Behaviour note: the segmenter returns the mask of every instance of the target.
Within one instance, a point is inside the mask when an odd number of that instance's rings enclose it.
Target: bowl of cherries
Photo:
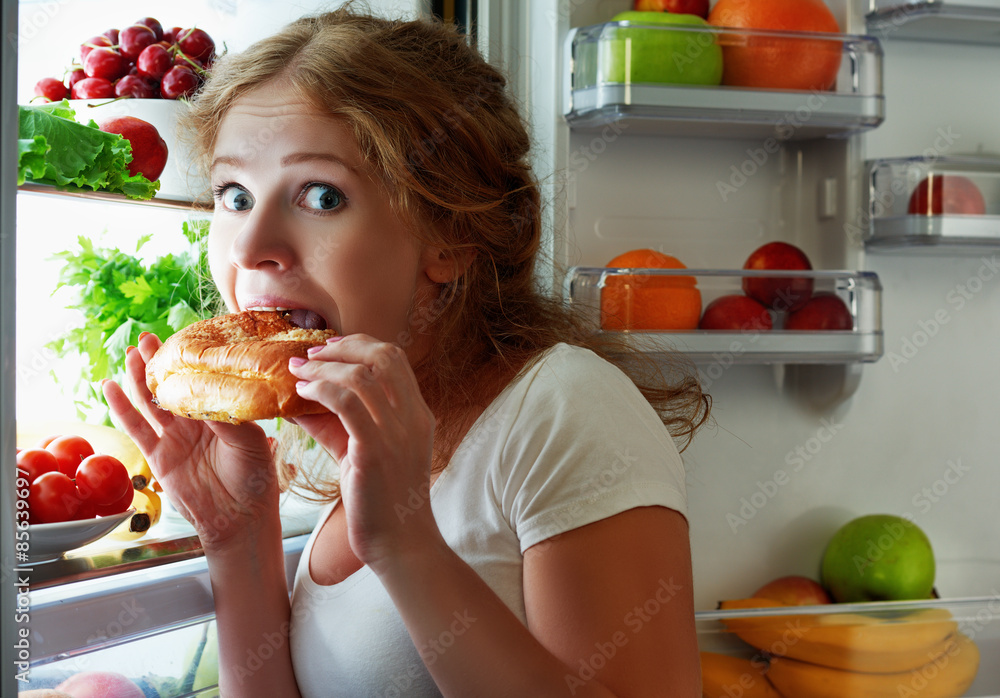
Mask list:
[[[216,41],[205,31],[196,27],[177,27],[165,28],[156,18],[144,17],[122,29],[112,28],[84,40],[80,46],[80,62],[68,67],[64,79],[43,76],[34,87],[35,96],[53,101],[68,99],[86,100],[128,98],[177,100],[191,96],[205,79],[216,55]]]

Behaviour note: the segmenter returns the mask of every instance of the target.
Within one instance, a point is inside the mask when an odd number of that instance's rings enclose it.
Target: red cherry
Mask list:
[[[184,29],[177,35],[177,44],[183,52],[200,61],[204,61],[210,58],[214,54],[215,48],[215,43],[208,33],[198,28]]]
[[[97,99],[112,98],[115,96],[113,84],[107,79],[95,77],[88,77],[76,82],[71,89],[71,99]]]
[[[112,28],[103,32],[103,36],[107,37],[111,41],[111,45],[117,45],[119,42],[119,37],[120,33],[117,28]]]
[[[82,67],[78,67],[69,71],[67,76],[66,83],[69,89],[71,90],[77,82],[86,78],[87,77]]]
[[[136,24],[125,28],[120,32],[119,43],[121,53],[131,61],[135,61],[138,57],[142,50],[156,42],[156,37],[154,31],[150,28],[141,24]]]
[[[81,62],[86,60],[86,57],[94,47],[108,47],[113,46],[113,42],[105,35],[96,35],[81,44],[80,50]]]
[[[163,33],[163,28],[160,22],[154,18],[150,17],[145,17],[136,21],[136,24],[144,25],[148,27],[153,31],[157,41],[162,40],[164,32]]]
[[[146,47],[139,55],[136,62],[136,66],[140,75],[149,78],[159,80],[173,66],[173,59],[169,52],[161,44],[157,43]]]
[[[55,78],[47,77],[38,81],[34,88],[34,94],[47,99],[51,102],[60,101],[68,96],[69,90],[63,82]]]
[[[151,86],[145,79],[135,75],[125,75],[114,84],[116,97],[143,98],[153,98],[156,94]]]
[[[84,62],[84,70],[88,77],[104,78],[109,81],[114,81],[126,74],[129,68],[129,62],[116,49],[102,47],[91,50]]]
[[[161,96],[166,99],[177,99],[191,95],[196,90],[199,85],[199,79],[195,72],[189,68],[184,66],[174,65],[163,77],[161,83]]]

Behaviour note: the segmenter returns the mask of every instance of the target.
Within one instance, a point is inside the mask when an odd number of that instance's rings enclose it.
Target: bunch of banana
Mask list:
[[[135,511],[130,517],[122,522],[108,534],[109,538],[126,541],[136,539],[145,535],[148,530],[159,521],[162,511],[162,502],[160,496],[149,487],[134,491],[132,505]]]
[[[945,652],[935,659],[908,671],[888,673],[871,673],[842,670],[783,657],[772,659],[767,675],[769,680],[782,696],[800,698],[842,698],[846,696],[853,698],[957,698],[967,691],[977,674],[980,658],[979,650],[973,641],[961,633],[956,633],[947,640]]]
[[[768,667],[767,661],[756,661],[712,652],[700,651],[702,679],[702,698],[732,698],[737,695],[743,698],[782,698],[764,675]]]
[[[798,698],[829,695],[898,697],[897,686],[909,685],[910,675],[927,675],[920,696],[959,696],[962,692],[950,693],[956,685],[970,685],[978,669],[978,650],[971,641],[958,633],[958,625],[947,610],[936,608],[903,611],[894,617],[848,613],[772,615],[749,614],[721,620],[735,635],[773,659],[767,676],[783,695]],[[784,604],[769,600],[753,598],[721,602],[720,609],[731,610],[768,607],[787,608]],[[800,676],[812,676],[816,687],[804,691]],[[820,688],[826,680],[837,689],[830,693]]]

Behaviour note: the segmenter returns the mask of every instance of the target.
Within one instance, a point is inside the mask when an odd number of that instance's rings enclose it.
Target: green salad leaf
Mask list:
[[[128,165],[132,160],[132,150],[129,141],[120,135],[101,131],[92,119],[87,125],[78,123],[67,101],[37,105],[19,106],[18,185],[30,181],[64,187],[75,187],[120,193],[132,198],[149,200],[159,189],[159,181],[153,182],[141,175],[130,176]]]
[[[73,388],[84,396],[77,399],[77,410],[82,418],[86,410],[97,411],[105,422],[110,424],[99,383],[108,377],[120,381],[124,375],[124,360],[127,347],[137,345],[139,333],[146,331],[154,333],[162,340],[191,323],[217,314],[221,306],[219,295],[209,277],[206,243],[209,220],[183,223],[184,235],[192,246],[191,252],[161,256],[150,262],[117,248],[101,248],[84,235],[78,238],[79,250],[58,252],[52,258],[63,262],[56,291],[66,286],[76,290],[76,298],[66,307],[82,311],[85,321],[82,326],[71,329],[46,346],[61,356],[78,355],[86,358],[87,369]],[[151,236],[143,236],[134,250],[138,253]]]

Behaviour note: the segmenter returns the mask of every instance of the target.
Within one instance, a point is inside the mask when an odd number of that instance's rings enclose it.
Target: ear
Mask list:
[[[440,248],[428,246],[423,251],[423,264],[425,273],[432,282],[438,284],[450,283],[460,277],[466,270],[476,255],[475,250],[463,250],[452,253],[447,253]]]

